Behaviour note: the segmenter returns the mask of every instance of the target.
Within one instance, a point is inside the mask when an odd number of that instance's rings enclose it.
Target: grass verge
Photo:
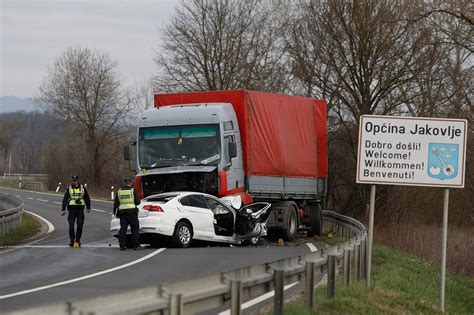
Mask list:
[[[316,291],[315,303],[318,314],[442,314],[439,309],[440,269],[412,255],[381,245],[374,245],[371,284],[371,289],[365,289],[365,282],[354,283],[348,288],[342,288],[342,279],[338,279],[336,286],[336,298],[331,301],[327,299],[327,286],[320,286]],[[447,272],[445,307],[447,314],[474,314],[474,281],[458,274]],[[285,305],[284,314],[317,314],[306,309],[303,300],[298,300]]]
[[[35,235],[41,227],[41,224],[29,214],[23,213],[22,216],[22,224],[15,229],[11,231],[3,237],[0,237],[0,245],[2,246],[13,245],[17,244],[26,239]]]
[[[19,180],[15,178],[16,179],[4,179],[0,178],[0,187],[17,188],[18,188],[19,184]]]

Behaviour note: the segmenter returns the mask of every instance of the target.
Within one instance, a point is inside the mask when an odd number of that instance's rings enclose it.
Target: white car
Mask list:
[[[199,240],[239,244],[246,241],[252,244],[257,243],[259,238],[267,235],[266,223],[270,214],[270,203],[259,202],[241,207],[241,200],[239,196],[219,198],[207,194],[195,192],[168,192],[146,197],[138,207],[139,211],[138,215],[140,227],[140,243],[155,244],[160,244],[160,240],[164,237],[170,237],[175,245],[179,247],[189,247],[193,239]],[[113,236],[118,237],[120,226],[120,220],[114,217],[111,221],[111,232]],[[130,228],[127,232],[127,239],[130,243]]]

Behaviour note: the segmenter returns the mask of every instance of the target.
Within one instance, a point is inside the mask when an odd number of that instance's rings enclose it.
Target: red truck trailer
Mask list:
[[[213,194],[217,196],[240,195],[245,203],[256,201],[272,202],[273,211],[267,224],[270,232],[277,233],[289,241],[295,238],[298,228],[305,229],[311,234],[320,234],[322,228],[321,203],[327,191],[327,149],[326,104],[325,100],[315,100],[311,98],[245,90],[162,94],[155,95],[155,108],[143,113],[138,131],[137,152],[137,166],[140,171],[136,177],[136,185],[142,196],[173,190],[194,190]]]

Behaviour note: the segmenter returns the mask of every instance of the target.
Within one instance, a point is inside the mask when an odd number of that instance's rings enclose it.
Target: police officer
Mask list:
[[[79,183],[79,176],[75,175],[72,178],[72,183],[66,190],[63,198],[61,216],[64,216],[67,207],[68,212],[69,232],[70,240],[69,247],[81,247],[81,239],[84,220],[84,208],[86,207],[88,213],[90,213],[90,197],[85,187]],[[75,223],[77,223],[77,229],[75,232]]]
[[[118,218],[120,218],[120,223],[119,240],[120,250],[126,250],[126,234],[128,225],[130,225],[132,236],[132,245],[134,250],[141,249],[139,242],[139,232],[138,209],[136,207],[140,202],[137,192],[131,187],[131,179],[125,178],[123,181],[123,185],[117,193],[114,202],[113,214]]]

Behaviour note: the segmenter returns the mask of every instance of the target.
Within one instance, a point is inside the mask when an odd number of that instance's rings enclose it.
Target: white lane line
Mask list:
[[[51,203],[62,205],[62,203],[60,202],[53,202]]]
[[[27,199],[32,200],[34,200],[34,198],[28,197],[27,198]]]
[[[273,290],[254,299],[246,302],[242,304],[242,310],[248,308],[265,300],[271,298],[274,294],[274,290]],[[298,284],[300,282],[294,282],[296,283],[289,284],[285,286],[284,285],[284,290],[286,290]],[[231,313],[230,309],[225,311],[218,313],[218,315],[230,315]]]
[[[319,250],[317,248],[314,244],[310,243],[306,243],[306,244],[309,248],[311,252],[315,252]]]
[[[48,230],[47,235],[51,234],[55,229],[52,223],[46,219],[37,214],[34,213],[29,211],[23,210],[27,213],[32,215],[45,222],[48,227]]]
[[[12,245],[10,246],[0,246],[0,248],[40,248],[44,249],[55,248],[68,248],[71,246],[67,245]],[[118,244],[111,245],[107,244],[100,244],[93,245],[85,244],[81,244],[81,248],[119,248]]]
[[[32,193],[48,195],[53,196],[59,197],[63,197],[64,194],[57,194],[42,192],[33,191],[18,189],[6,187],[0,187],[3,189],[7,189],[17,191]],[[114,202],[114,201],[103,200],[95,199],[90,199],[97,202],[115,203]],[[27,198],[30,199],[34,199],[32,198]]]
[[[106,211],[98,209],[91,208],[93,209],[90,210],[95,211],[105,213]]]
[[[40,199],[36,199],[37,201],[48,202],[50,202],[48,200]]]
[[[120,266],[98,272],[77,278],[64,281],[56,283],[35,288],[27,290],[17,292],[0,296],[0,300],[6,299],[8,298],[26,294],[39,291],[72,283],[84,280],[98,276],[116,271],[134,265],[151,258],[156,255],[164,251],[167,248],[161,248],[141,258],[125,264]]]
[[[18,195],[16,195],[14,196],[20,198],[22,196]]]

